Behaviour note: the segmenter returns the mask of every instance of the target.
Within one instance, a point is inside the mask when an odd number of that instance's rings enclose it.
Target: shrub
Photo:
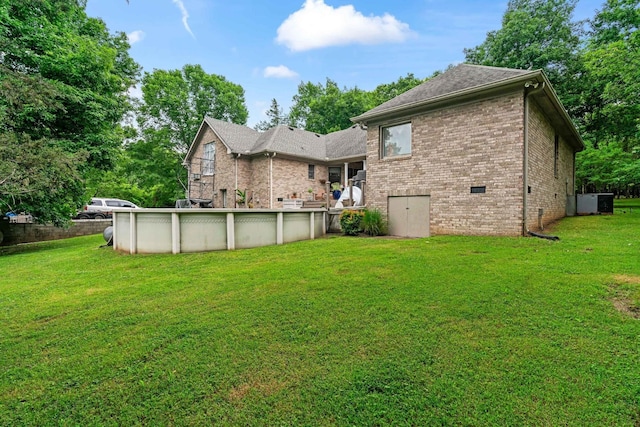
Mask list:
[[[340,223],[342,231],[346,235],[350,235],[354,236],[359,234],[362,230],[361,224],[364,213],[359,210],[344,210],[340,216]]]
[[[379,210],[375,208],[371,210],[365,210],[362,219],[362,227],[363,231],[371,236],[385,235],[387,232],[387,226],[386,221],[382,214]]]

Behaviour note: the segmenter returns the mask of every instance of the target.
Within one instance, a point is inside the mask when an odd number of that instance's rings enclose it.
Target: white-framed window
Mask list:
[[[204,145],[204,151],[202,161],[201,170],[203,175],[213,175],[214,173],[215,148],[215,143],[211,142],[213,143],[208,143]]]
[[[401,156],[406,156],[411,154],[411,122],[390,126],[381,127],[381,157],[386,158]]]
[[[312,180],[315,179],[315,165],[311,164],[309,164],[308,167],[308,179]]]

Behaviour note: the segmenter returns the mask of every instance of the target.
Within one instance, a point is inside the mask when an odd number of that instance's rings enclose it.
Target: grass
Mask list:
[[[613,216],[568,217],[548,232],[561,236],[559,243],[541,239],[444,236],[413,240],[337,237],[257,249],[199,254],[129,256],[102,247],[101,235],[0,249],[0,425],[577,425],[640,426],[640,323],[636,309],[640,307],[640,203],[625,200]]]

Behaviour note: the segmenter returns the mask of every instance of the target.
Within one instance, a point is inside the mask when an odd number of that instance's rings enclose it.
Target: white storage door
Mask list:
[[[388,210],[389,234],[392,235],[406,237],[430,237],[429,218],[429,196],[393,196],[388,198]]]

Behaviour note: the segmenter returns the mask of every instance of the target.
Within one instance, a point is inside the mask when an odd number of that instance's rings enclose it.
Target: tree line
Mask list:
[[[243,88],[219,75],[206,73],[200,65],[186,65],[180,70],[155,70],[144,73],[131,57],[125,33],[110,33],[102,20],[86,16],[86,0],[7,0],[0,5],[0,212],[28,211],[41,221],[63,225],[90,196],[106,195],[128,199],[146,207],[169,206],[184,195],[187,177],[182,161],[204,115],[245,125],[248,117]],[[484,42],[463,52],[467,63],[525,69],[543,69],[581,132],[587,147],[577,158],[577,184],[586,190],[606,190],[638,195],[640,183],[640,67],[639,0],[606,0],[594,17],[584,23],[572,19],[577,0],[509,0],[500,29],[488,33]],[[324,134],[349,127],[352,118],[437,75],[439,71],[424,79],[409,74],[370,90],[342,87],[328,77],[324,83],[301,82],[288,113],[273,99],[266,118],[255,126],[263,131],[282,123]],[[129,90],[138,83],[143,95],[139,100],[129,95]]]

